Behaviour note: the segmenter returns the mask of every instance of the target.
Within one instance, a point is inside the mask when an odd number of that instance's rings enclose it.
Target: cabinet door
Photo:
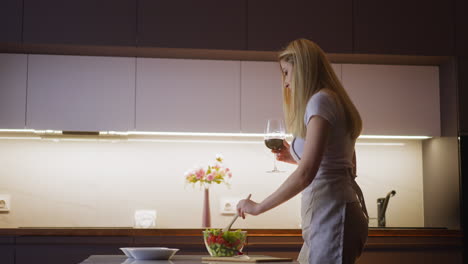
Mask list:
[[[7,1],[2,1],[0,5],[0,42],[21,42],[22,38],[22,32],[23,4],[23,0],[9,0]]]
[[[468,17],[467,13],[468,7],[468,1],[464,0],[456,0],[456,19],[455,17],[456,24],[455,26],[456,30],[455,37],[456,41],[455,45],[456,51],[456,55],[468,56]]]
[[[36,43],[53,43],[76,44],[105,45],[125,45],[134,46],[136,41],[136,0],[70,0],[66,1],[58,0],[24,0],[24,28],[23,37],[25,42]]]
[[[440,112],[438,67],[432,66],[408,66],[386,65],[359,65],[343,64],[342,73],[343,83],[360,113],[363,121],[363,135],[408,135],[431,136],[440,136]]]
[[[240,61],[193,60],[175,59],[163,59],[137,58],[136,129],[140,131],[159,131],[208,132],[240,132]]]
[[[402,54],[425,55],[452,55],[454,46],[453,1],[425,0],[417,0],[409,1],[403,0],[385,1],[385,3],[373,0],[359,0],[354,2],[354,53]]]
[[[180,48],[228,49],[246,49],[246,1],[228,1],[208,0],[187,1],[181,0],[162,1],[160,0],[140,0],[138,6],[138,45],[143,46],[150,46]]]
[[[19,54],[0,54],[0,129],[21,129],[25,128],[26,98],[26,88],[27,66],[27,55]]]
[[[112,130],[125,131],[132,130],[134,126],[135,66],[135,58],[78,56],[33,55],[29,55],[27,117],[27,127],[35,129],[47,129],[77,131],[103,131]]]
[[[291,0],[286,2],[278,0],[254,0],[248,2],[248,50],[278,50],[285,47],[288,42],[298,38],[307,38],[315,42],[323,48],[326,52],[341,53],[352,53],[352,0],[331,0],[327,1],[311,0]]]
[[[241,61],[241,131],[245,133],[263,133],[267,120],[271,118],[284,118],[282,104],[282,81],[280,67],[278,62],[265,62]],[[341,64],[333,64],[334,71],[341,78]]]
[[[282,80],[280,67],[278,62],[265,62],[241,61],[241,131],[244,133],[263,133],[267,120],[271,118],[284,118],[282,106]]]
[[[0,237],[0,263],[5,264],[14,264],[15,262],[15,254],[14,237]]]

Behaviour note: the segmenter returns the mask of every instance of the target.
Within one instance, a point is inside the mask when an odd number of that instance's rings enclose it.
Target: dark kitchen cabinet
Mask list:
[[[181,0],[138,0],[138,46],[150,46],[174,48],[226,49],[237,50],[241,50],[246,48],[245,27],[246,29],[246,0],[232,1],[204,0],[191,1]]]
[[[91,255],[123,255],[119,248],[131,246],[132,241],[132,237],[18,237],[16,240],[16,264],[46,263],[51,264],[72,264],[79,263]]]
[[[24,24],[23,39],[25,43],[77,44],[94,45],[103,45],[134,46],[136,39],[136,0],[71,0],[67,1],[59,0],[24,0]]]
[[[354,27],[354,53],[393,54],[432,55],[453,55],[454,51],[454,0],[445,1],[435,0],[415,0],[411,1],[401,0],[388,1],[362,0],[357,1],[353,1]]]
[[[468,56],[468,1],[464,0],[456,0],[456,27],[455,25],[456,30],[455,35],[456,33],[455,40],[456,40],[455,45],[456,51],[456,55]]]
[[[15,258],[15,254],[14,237],[0,237],[0,263],[5,264],[14,264]]]
[[[352,53],[352,0],[332,0],[328,1],[310,0],[293,0],[289,1],[271,0],[248,0],[248,35],[248,50],[278,50],[286,46],[287,43],[298,38],[306,38],[312,40],[322,47],[325,52],[334,53]]]
[[[457,65],[458,81],[458,95],[459,125],[459,130],[460,134],[468,135],[468,77],[468,57],[458,57]]]
[[[22,26],[23,0],[0,0],[0,42],[21,42]]]

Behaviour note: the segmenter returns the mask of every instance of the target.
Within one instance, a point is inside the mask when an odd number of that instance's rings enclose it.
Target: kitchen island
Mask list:
[[[78,263],[92,255],[124,255],[118,248],[123,247],[168,247],[181,249],[176,256],[189,255],[207,255],[202,236],[203,229],[138,229],[127,227],[28,227],[26,228],[6,228],[0,229],[0,264],[20,264],[43,263],[56,264]],[[374,263],[384,264],[389,263],[462,263],[462,232],[458,230],[436,229],[423,229],[371,228],[366,246],[359,264]],[[288,257],[296,259],[303,242],[300,229],[245,229],[248,233],[247,243],[243,251],[248,255],[267,255],[277,257]]]

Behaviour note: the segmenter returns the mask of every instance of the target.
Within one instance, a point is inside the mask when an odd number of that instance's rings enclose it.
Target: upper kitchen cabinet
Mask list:
[[[67,1],[59,0],[24,0],[24,27],[23,38],[26,43],[78,44],[91,45],[116,45],[135,46],[136,42],[136,0],[71,0]]]
[[[342,71],[343,84],[361,115],[363,122],[363,135],[388,135],[441,136],[440,122],[439,79],[437,66],[409,66],[387,65],[359,65],[343,64]]]
[[[359,0],[354,2],[354,53],[393,54],[424,55],[453,55],[454,43],[454,18],[453,0],[448,1],[432,0],[415,0],[411,1],[403,0],[386,1],[384,2],[372,0]]]
[[[456,39],[455,45],[456,51],[456,55],[468,56],[468,14],[467,16],[468,10],[468,1],[464,0],[456,0],[456,27],[455,25],[456,31],[456,35],[455,39]]]
[[[182,0],[138,0],[138,46],[149,46],[175,48],[223,49],[241,50],[246,48],[246,1],[229,1],[207,0],[188,1]]]
[[[76,131],[106,131],[111,130],[124,131],[133,130],[134,126],[135,88],[135,58],[95,57],[87,56],[29,55],[27,110],[27,127],[34,129],[46,129]]]
[[[458,61],[458,107],[459,115],[459,130],[460,134],[468,135],[468,77],[468,57],[459,57],[457,63]]]
[[[19,54],[0,54],[0,129],[25,129],[26,98],[26,93],[27,85],[26,87],[27,67],[27,55]]]
[[[352,53],[352,0],[331,0],[327,1],[311,0],[293,0],[289,1],[271,0],[248,0],[248,50],[278,50],[284,48],[288,42],[298,38],[307,38],[317,43],[325,52],[334,53]]]
[[[267,62],[241,61],[241,131],[244,133],[263,133],[268,119],[275,118],[284,118],[282,104],[282,80],[279,62]],[[341,78],[341,64],[332,64],[338,78]]]
[[[9,0],[7,1],[1,1],[0,6],[0,42],[21,42],[23,10],[23,0]]]
[[[136,130],[141,131],[186,132],[240,132],[240,61],[234,61],[164,59],[137,58],[136,121]]]

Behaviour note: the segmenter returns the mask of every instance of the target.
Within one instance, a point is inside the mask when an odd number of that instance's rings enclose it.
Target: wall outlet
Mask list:
[[[6,194],[0,194],[0,212],[6,212],[10,211],[10,199],[11,199],[10,195]]]
[[[238,201],[242,200],[241,199],[233,198],[222,198],[220,204],[220,211],[222,215],[235,215],[237,212],[236,208]]]
[[[137,228],[154,228],[156,225],[156,218],[157,214],[156,210],[136,210],[134,213],[134,227]]]

